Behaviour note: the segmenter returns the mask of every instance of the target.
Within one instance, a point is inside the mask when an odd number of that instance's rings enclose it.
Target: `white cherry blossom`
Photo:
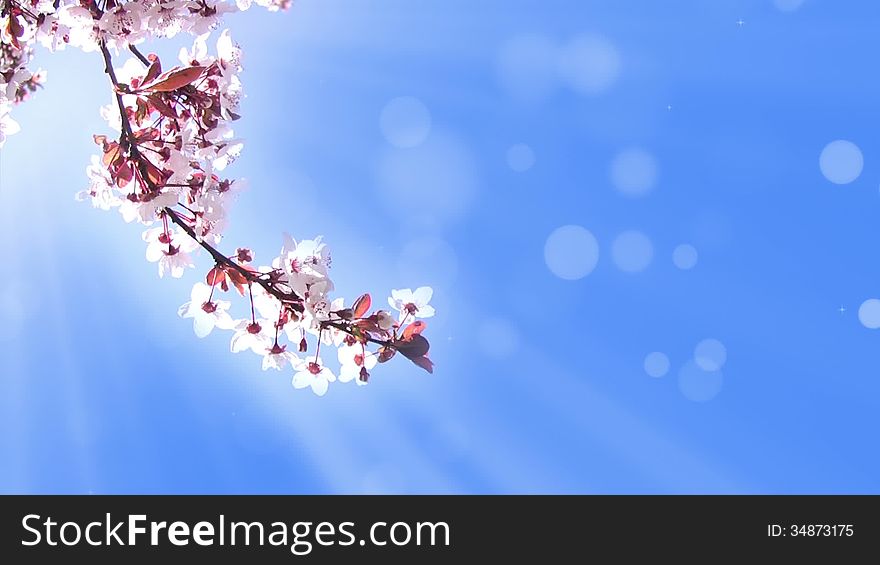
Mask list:
[[[162,228],[154,228],[144,231],[142,238],[148,243],[145,254],[148,261],[157,263],[160,278],[168,273],[174,278],[181,278],[186,268],[194,266],[189,254],[194,248],[194,242],[183,234],[171,230],[167,232]]]
[[[266,350],[262,364],[262,370],[266,370],[270,368],[281,370],[289,364],[296,367],[301,361],[296,354],[287,350],[287,346],[275,343]]]
[[[428,304],[433,296],[433,288],[424,286],[417,288],[414,292],[410,289],[392,290],[388,302],[390,306],[399,312],[399,320],[418,318],[428,318],[435,315],[435,311],[433,307]]]
[[[359,385],[366,385],[368,381],[362,377],[364,372],[368,372],[374,368],[378,361],[376,355],[369,351],[360,343],[356,343],[352,345],[342,345],[338,350],[338,359],[341,365],[339,373],[339,381],[344,383],[354,380]]]
[[[313,357],[310,359],[302,360],[296,368],[297,372],[293,375],[292,384],[294,388],[298,389],[310,387],[317,396],[323,396],[327,392],[330,382],[334,382],[336,379],[335,375],[325,366],[320,358]]]
[[[174,206],[178,201],[178,195],[170,191],[166,191],[149,197],[145,200],[127,198],[123,199],[119,207],[119,210],[125,222],[130,223],[136,220],[144,224],[149,224],[155,220],[159,210],[167,207]]]
[[[87,167],[86,172],[90,182],[89,188],[76,194],[77,200],[82,200],[89,199],[94,207],[104,210],[108,210],[115,206],[119,206],[121,202],[115,191],[115,187],[110,174],[100,161],[98,157],[93,155],[89,166]]]
[[[234,324],[228,312],[231,302],[212,297],[212,287],[200,282],[194,285],[191,292],[191,300],[180,307],[177,314],[184,318],[192,318],[194,332],[198,338],[203,338],[210,334],[215,327],[221,329],[231,329]]]
[[[271,346],[274,333],[273,326],[273,322],[265,319],[258,319],[254,321],[247,319],[237,321],[233,327],[235,332],[230,341],[230,350],[235,353],[250,349],[259,355],[264,355]]]

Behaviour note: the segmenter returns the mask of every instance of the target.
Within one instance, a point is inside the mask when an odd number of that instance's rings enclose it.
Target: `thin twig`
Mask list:
[[[145,66],[150,66],[150,62],[148,58],[141,53],[135,45],[129,45],[128,48]]]

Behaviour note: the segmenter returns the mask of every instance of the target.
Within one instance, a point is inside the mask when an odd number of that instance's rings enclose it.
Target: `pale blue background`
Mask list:
[[[49,71],[49,87],[15,113],[24,130],[3,149],[0,200],[0,357],[0,491],[14,493],[351,493],[370,492],[559,493],[854,493],[879,492],[880,335],[858,323],[859,304],[880,294],[878,73],[880,2],[808,0],[795,12],[782,12],[769,0],[484,1],[300,0],[289,14],[252,11],[227,20],[245,51],[247,97],[238,131],[250,142],[231,172],[252,181],[233,211],[228,247],[249,243],[264,260],[279,250],[283,230],[303,238],[324,233],[334,251],[334,278],[346,296],[430,283],[439,314],[429,328],[437,370],[433,377],[400,360],[376,370],[370,387],[334,386],[324,399],[290,387],[292,373],[261,372],[256,355],[228,353],[227,335],[198,340],[176,311],[200,275],[193,271],[183,280],[157,280],[155,265],[145,262],[140,228],[72,199],[84,186],[92,133],[106,131],[96,108],[109,100],[99,55],[68,52],[39,60]],[[597,94],[581,94],[555,72],[553,53],[582,33],[602,35],[620,54],[620,75],[609,88]],[[597,269],[579,281],[560,280],[545,267],[543,248],[549,233],[565,224],[583,225],[597,237],[600,249]],[[707,403],[688,400],[676,377],[703,338],[717,338],[728,348],[721,391]],[[387,102],[398,96],[416,96],[431,113],[430,134],[419,148],[396,149],[383,138],[379,116]],[[614,190],[607,171],[615,154],[640,146],[658,159],[656,188],[642,199],[628,199]],[[834,186],[818,170],[821,148],[835,139],[850,139],[864,152],[864,171],[852,185]],[[654,244],[653,262],[641,273],[621,273],[609,252],[615,235],[630,228],[644,232]],[[505,152],[517,142],[531,146],[537,163],[522,174],[510,170]],[[674,267],[671,252],[681,242],[696,246],[700,262],[689,272]],[[670,356],[671,372],[660,379],[647,376],[642,361],[653,350]],[[510,45],[528,33],[550,46],[543,52],[510,56]],[[413,194],[410,202],[389,196],[389,167]]]

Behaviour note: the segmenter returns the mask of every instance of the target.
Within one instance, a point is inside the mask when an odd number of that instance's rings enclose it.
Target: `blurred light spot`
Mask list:
[[[501,359],[509,357],[516,352],[520,342],[519,334],[515,327],[506,320],[489,318],[483,321],[478,330],[478,341],[481,348],[486,355],[495,359]]]
[[[837,184],[848,184],[857,179],[863,170],[863,156],[861,151],[854,143],[844,140],[836,140],[825,146],[821,153],[819,161],[821,172],[831,182]]]
[[[667,374],[670,367],[670,362],[668,356],[661,352],[652,352],[645,357],[644,362],[644,369],[647,374],[652,377],[657,378],[663,377]]]
[[[386,104],[380,115],[380,127],[383,135],[390,144],[399,148],[411,148],[419,145],[425,141],[431,129],[431,116],[425,105],[415,97],[399,97],[393,99]]]
[[[698,253],[695,247],[689,244],[682,244],[675,247],[673,254],[673,262],[676,267],[683,270],[690,270],[697,264],[698,258]]]
[[[709,338],[698,343],[694,352],[694,360],[699,367],[706,371],[716,371],[722,368],[726,361],[727,357],[727,351],[725,346],[717,339]]]
[[[497,76],[503,88],[513,97],[522,101],[536,101],[546,97],[556,88],[558,81],[556,69],[556,61],[558,54],[558,48],[552,41],[545,37],[537,35],[522,35],[508,40],[500,49],[496,65]]]
[[[516,172],[523,172],[529,170],[534,164],[536,160],[534,152],[528,145],[522,144],[517,144],[510,147],[507,152],[507,162],[509,167]]]
[[[563,280],[578,280],[590,274],[594,269],[598,261],[599,251],[598,242],[591,232],[580,226],[574,225],[565,225],[552,232],[546,241],[544,251],[545,263],[552,273]]]
[[[653,258],[653,246],[650,239],[644,234],[638,231],[632,230],[619,234],[612,244],[611,252],[613,261],[618,268],[624,272],[633,273],[639,272],[645,270],[650,264]]]
[[[859,319],[863,326],[870,329],[876,329],[880,328],[880,299],[873,298],[864,301],[859,308],[858,315]]]
[[[560,50],[558,61],[558,67],[560,75],[572,88],[582,94],[598,94],[610,88],[616,81],[620,72],[621,61],[617,49],[605,38],[595,35],[582,35],[572,40]]]
[[[413,288],[424,285],[429,285],[436,288],[449,286],[455,281],[458,271],[458,259],[455,250],[445,241],[436,237],[426,237],[411,241],[404,246],[398,259],[398,270],[402,281]]]
[[[463,216],[470,206],[477,186],[475,170],[471,153],[456,139],[451,136],[434,134],[424,143],[408,150],[388,150],[378,159],[377,180],[384,202],[392,213],[406,223],[429,229],[439,228],[447,222]]]
[[[775,7],[781,11],[788,12],[792,12],[798,9],[803,4],[804,0],[774,0]]]
[[[621,193],[630,197],[644,196],[652,190],[656,184],[658,173],[658,167],[656,158],[645,150],[634,148],[623,151],[615,156],[611,163],[610,170],[610,177],[613,185]]]
[[[723,382],[723,373],[718,370],[705,370],[692,361],[688,361],[678,373],[678,383],[681,393],[689,400],[696,402],[705,402],[714,398],[721,390]]]

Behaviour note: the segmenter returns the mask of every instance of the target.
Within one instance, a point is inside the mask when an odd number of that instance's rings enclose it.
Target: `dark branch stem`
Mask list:
[[[148,58],[141,53],[136,46],[132,45],[127,46],[133,55],[134,54],[140,61],[140,62],[146,66],[150,66],[150,62]]]
[[[112,58],[106,44],[102,41],[100,45],[105,64],[105,73],[109,76],[114,88],[114,94],[120,114],[122,125],[123,135],[130,144],[134,151],[137,152],[136,144],[133,143],[134,137],[130,122],[126,110],[119,88],[120,86],[112,64]]]

